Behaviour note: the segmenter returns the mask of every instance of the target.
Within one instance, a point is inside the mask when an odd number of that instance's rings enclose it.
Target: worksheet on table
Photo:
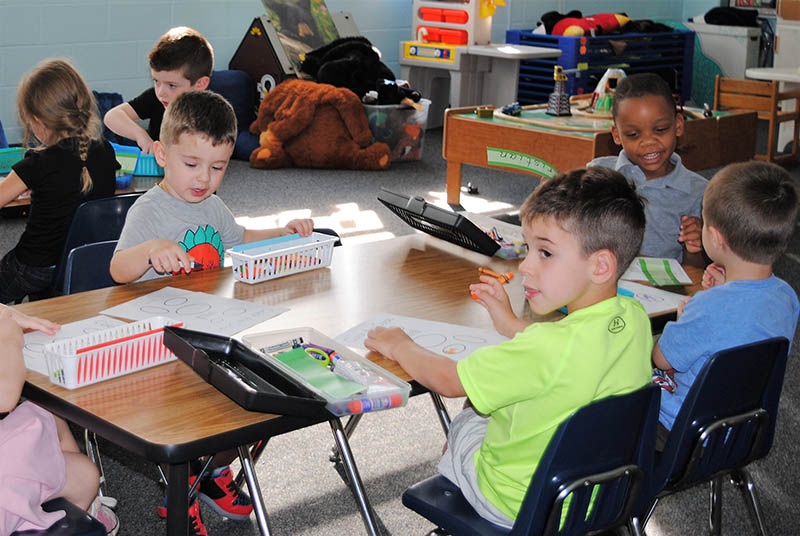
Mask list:
[[[456,361],[464,358],[480,347],[499,344],[509,339],[492,330],[487,330],[384,313],[380,313],[368,320],[351,328],[337,336],[335,340],[348,346],[365,350],[364,342],[367,332],[376,327],[400,327],[419,345],[435,353]]]
[[[263,304],[170,287],[165,287],[159,290],[105,310],[100,312],[112,316],[134,320],[143,320],[150,317],[159,316],[182,322],[187,329],[230,337],[235,334],[287,311],[289,308],[267,306]]]

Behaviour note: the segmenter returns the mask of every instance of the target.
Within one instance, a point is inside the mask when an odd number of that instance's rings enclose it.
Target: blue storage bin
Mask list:
[[[586,68],[577,77],[575,73],[569,73],[566,89],[570,96],[592,92],[607,69],[625,64],[621,68],[628,74],[643,72],[671,72],[675,74],[676,89],[685,103],[691,96],[692,73],[694,44],[694,32],[687,30],[643,34],[633,33],[592,37],[558,36],[534,33],[530,30],[510,30],[505,33],[507,43],[561,49],[562,55],[558,58],[521,60],[518,84],[518,99],[521,105],[546,102],[554,87],[553,67],[558,64],[565,69]]]
[[[121,145],[113,142],[109,142],[114,149],[117,160],[121,167],[117,172],[116,177],[116,189],[123,189],[129,187],[131,183],[134,171],[138,165],[138,161],[142,150],[137,146],[133,146]]]
[[[13,165],[22,160],[27,149],[23,147],[13,147],[11,148],[6,148],[0,149],[0,173],[11,173]]]
[[[158,165],[153,154],[140,154],[134,174],[137,176],[164,176],[164,171],[162,167]]]

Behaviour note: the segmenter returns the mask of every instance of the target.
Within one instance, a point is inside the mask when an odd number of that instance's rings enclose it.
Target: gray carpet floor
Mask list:
[[[251,224],[274,225],[277,220],[310,215],[321,225],[334,227],[345,237],[345,244],[377,237],[412,233],[411,229],[390,213],[375,198],[381,186],[403,193],[421,195],[430,201],[444,198],[445,163],[441,156],[441,130],[427,131],[422,161],[396,163],[386,172],[370,172],[292,169],[271,171],[252,170],[246,162],[232,162],[219,193],[238,217],[252,218]],[[256,468],[274,535],[346,535],[366,532],[354,500],[327,458],[333,440],[327,423],[271,439]],[[412,398],[405,408],[365,416],[350,442],[369,498],[390,535],[425,534],[433,526],[400,504],[400,494],[410,485],[435,473],[444,438],[428,395]],[[775,442],[769,457],[751,465],[771,535],[787,535],[800,533],[800,491],[796,488],[800,482],[800,369],[796,337],[786,373]],[[118,498],[123,535],[164,533],[165,525],[155,514],[162,494],[155,466],[100,439],[110,494]],[[470,182],[479,189],[475,196],[462,195],[462,204],[469,210],[498,214],[513,213],[537,182],[528,176],[464,166],[464,184]],[[703,486],[664,499],[647,529],[649,536],[700,534],[706,529],[707,492]],[[755,534],[741,498],[730,485],[724,489],[723,535]],[[244,522],[228,522],[203,505],[202,510],[210,535],[258,535],[254,517]],[[774,266],[777,274],[800,290],[800,235],[796,236],[787,254]],[[12,248],[24,227],[24,219],[0,219],[0,255]],[[460,409],[461,400],[448,400],[451,415]],[[800,183],[800,165],[789,168]],[[710,177],[714,170],[706,170],[701,173]]]

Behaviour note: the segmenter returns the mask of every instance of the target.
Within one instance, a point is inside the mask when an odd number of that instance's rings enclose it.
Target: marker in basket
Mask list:
[[[515,275],[510,271],[505,274],[501,274],[494,271],[488,268],[484,267],[478,267],[478,272],[483,275],[487,275],[496,278],[501,284],[505,284],[509,282]]]
[[[271,353],[286,349],[290,349],[303,344],[304,341],[302,337],[298,337],[293,339],[265,347],[259,350],[263,353]]]
[[[402,405],[403,399],[401,395],[395,394],[394,395],[372,398],[373,399],[367,398],[352,400],[348,403],[348,409],[355,414],[374,410],[385,409]]]

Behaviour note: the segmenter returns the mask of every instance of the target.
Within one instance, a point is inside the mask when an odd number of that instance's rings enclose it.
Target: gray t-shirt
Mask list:
[[[617,170],[633,182],[638,193],[646,199],[645,213],[646,217],[646,228],[640,254],[644,256],[674,258],[682,262],[683,244],[678,241],[682,215],[702,217],[702,204],[703,194],[708,181],[700,175],[684,167],[679,156],[675,152],[669,157],[675,168],[668,174],[657,179],[647,180],[642,170],[629,160],[623,149],[618,156],[610,156],[595,158],[586,167],[600,166]]]
[[[204,270],[222,267],[225,250],[242,243],[244,239],[244,227],[236,223],[232,213],[218,196],[213,195],[199,203],[189,203],[173,197],[157,185],[138,199],[128,211],[123,229],[115,251],[126,249],[152,239],[164,239],[176,242],[198,263],[202,264]],[[151,267],[136,281],[141,281],[156,278],[167,274],[159,274]]]

